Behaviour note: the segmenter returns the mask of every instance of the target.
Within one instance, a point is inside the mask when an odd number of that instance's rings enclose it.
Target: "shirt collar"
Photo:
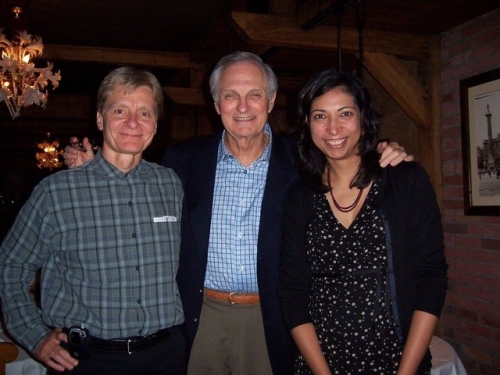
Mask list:
[[[102,150],[99,150],[94,157],[89,163],[101,176],[111,179],[136,178],[144,180],[149,180],[149,173],[151,170],[151,166],[142,159],[139,162],[133,169],[127,172],[123,172],[116,167],[107,160],[102,156]]]
[[[262,154],[255,162],[262,161],[269,161],[271,152],[272,142],[272,133],[270,125],[266,122],[264,129],[264,133],[269,136],[269,141],[266,146]],[[223,160],[230,158],[234,158],[234,157],[227,148],[227,147],[224,141],[226,132],[224,129],[222,136],[218,149],[217,162],[218,163]]]

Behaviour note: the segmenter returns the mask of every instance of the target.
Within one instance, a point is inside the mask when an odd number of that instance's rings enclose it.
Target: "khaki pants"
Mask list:
[[[188,375],[272,375],[270,363],[265,340],[260,304],[242,305],[233,305],[228,302],[218,301],[205,297],[200,318],[200,324],[193,345],[189,360]]]

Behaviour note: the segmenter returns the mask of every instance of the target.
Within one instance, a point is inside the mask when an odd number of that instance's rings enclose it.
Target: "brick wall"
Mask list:
[[[449,289],[442,319],[443,337],[454,346],[470,375],[483,374],[500,374],[500,216],[465,216],[463,209],[463,184],[459,80],[500,67],[500,9],[495,11],[442,34],[441,48],[442,60],[442,94],[443,202],[443,219],[445,231],[446,251],[449,264]],[[500,119],[496,118],[494,125],[498,130]]]

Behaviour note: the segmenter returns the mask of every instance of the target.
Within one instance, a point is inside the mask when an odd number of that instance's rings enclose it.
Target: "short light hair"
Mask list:
[[[277,91],[278,87],[277,77],[269,65],[264,63],[260,57],[252,53],[248,52],[237,51],[227,55],[220,59],[211,74],[209,81],[210,87],[210,91],[215,103],[219,100],[220,90],[220,82],[221,76],[225,69],[232,65],[244,62],[252,63],[263,71],[267,82],[267,93],[269,98],[272,98]]]
[[[149,71],[129,66],[125,66],[113,70],[104,78],[98,90],[97,99],[97,110],[100,114],[104,114],[105,104],[110,95],[115,89],[122,86],[127,93],[136,90],[138,87],[143,86],[149,87],[153,92],[153,98],[156,106],[155,111],[156,120],[163,110],[164,100],[162,87],[156,77],[151,73]]]

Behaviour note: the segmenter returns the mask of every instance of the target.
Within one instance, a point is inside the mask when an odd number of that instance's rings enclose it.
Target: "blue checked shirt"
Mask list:
[[[180,180],[172,170],[142,160],[131,172],[123,173],[109,163],[98,153],[95,159],[78,168],[59,172],[43,180],[33,191],[32,195],[22,209],[0,248],[0,289],[7,328],[14,337],[32,352],[41,339],[51,330],[47,327],[68,327],[84,323],[92,335],[107,339],[149,334],[168,327],[182,323],[184,319],[175,277],[177,271],[180,243],[180,220],[183,192]],[[28,290],[38,268],[42,268],[41,288],[42,312],[37,308]]]
[[[257,274],[257,247],[261,208],[267,176],[272,141],[270,126],[266,124],[265,133],[269,135],[269,142],[260,158],[246,168],[241,165],[236,158],[229,153],[224,142],[224,133],[219,146],[215,181],[206,276],[204,286],[217,291],[258,293]]]

